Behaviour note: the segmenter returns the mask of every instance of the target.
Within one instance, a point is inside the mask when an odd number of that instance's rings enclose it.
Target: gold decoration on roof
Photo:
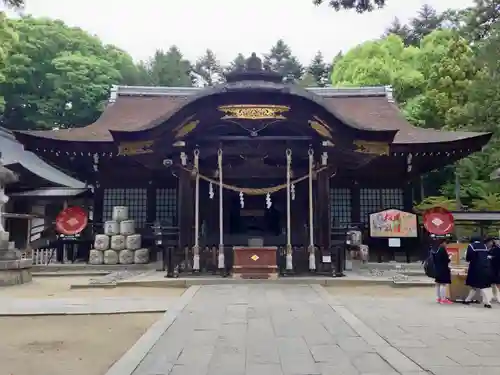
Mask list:
[[[185,136],[191,132],[197,127],[200,122],[199,120],[194,120],[187,123],[180,128],[175,135],[175,137],[176,139],[181,138]]]
[[[309,124],[313,130],[314,129],[317,133],[323,137],[330,139],[334,138],[332,137],[331,128],[322,120],[318,117],[317,116],[313,116],[313,120],[309,120]]]
[[[184,119],[181,123],[171,130],[174,132],[174,133],[178,131],[185,125],[194,118],[195,114],[193,114]]]
[[[353,143],[356,147],[355,151],[361,153],[378,155],[380,156],[385,155],[389,155],[389,151],[390,147],[388,143],[372,141],[355,140]]]
[[[153,153],[153,147],[154,141],[150,140],[146,141],[126,142],[120,143],[118,147],[119,151],[118,155],[129,156],[147,154]]]
[[[218,109],[226,114],[220,120],[232,119],[249,120],[261,120],[268,119],[283,120],[287,118],[282,114],[290,110],[290,106],[276,105],[263,105],[243,104],[238,105],[229,105],[219,106]]]

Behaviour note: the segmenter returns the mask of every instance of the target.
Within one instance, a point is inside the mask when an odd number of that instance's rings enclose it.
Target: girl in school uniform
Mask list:
[[[480,237],[473,237],[468,247],[466,254],[466,261],[469,262],[468,272],[466,281],[466,285],[470,287],[471,289],[464,302],[467,305],[471,303],[476,293],[479,292],[481,296],[485,308],[491,308],[491,294],[490,290],[492,283],[492,278],[490,256],[489,250]]]
[[[491,264],[492,280],[492,287],[493,297],[492,302],[500,303],[498,293],[499,295],[500,281],[500,247],[498,244],[498,239],[491,237],[487,238],[485,242],[488,249],[489,249],[489,253]]]
[[[452,302],[448,299],[447,294],[448,285],[452,284],[451,283],[451,272],[449,266],[450,258],[446,249],[447,239],[442,239],[439,243],[437,247],[431,250],[431,255],[433,258],[435,274],[436,291],[437,297],[437,302],[441,304],[452,304]]]

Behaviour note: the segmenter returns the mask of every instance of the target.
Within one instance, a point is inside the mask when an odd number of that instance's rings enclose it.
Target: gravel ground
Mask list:
[[[162,314],[127,314],[123,315],[71,316],[17,317],[0,317],[0,375],[104,375],[109,367],[125,353]]]

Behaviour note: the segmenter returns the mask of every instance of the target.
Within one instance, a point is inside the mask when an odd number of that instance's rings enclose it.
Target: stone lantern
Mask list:
[[[0,286],[20,284],[31,281],[31,274],[30,269],[32,265],[32,259],[21,260],[18,254],[13,246],[10,246],[9,237],[9,233],[5,231],[3,214],[5,206],[9,199],[5,193],[5,186],[18,180],[17,175],[2,165],[0,165]]]

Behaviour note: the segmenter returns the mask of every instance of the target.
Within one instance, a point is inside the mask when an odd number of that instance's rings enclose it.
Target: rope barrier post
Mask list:
[[[199,151],[197,148],[194,152],[194,170],[196,174],[195,177],[195,226],[193,254],[193,269],[194,273],[199,272],[200,268],[199,240]]]
[[[219,180],[219,241],[218,264],[218,268],[222,271],[225,267],[224,245],[223,240],[223,182],[222,153],[223,155],[222,149],[218,149],[218,158]]]
[[[316,269],[315,249],[314,244],[314,228],[313,215],[314,211],[313,202],[313,179],[314,157],[314,153],[313,149],[309,149],[308,153],[309,159],[309,176],[308,180],[309,184],[309,230],[309,245],[308,249],[309,255],[309,271],[315,271]]]
[[[291,177],[291,173],[292,153],[291,149],[286,149],[287,168],[286,175],[287,203],[287,234],[286,257],[286,271],[293,271],[293,261],[291,239],[291,195],[290,197],[291,191],[291,185],[290,181]]]

